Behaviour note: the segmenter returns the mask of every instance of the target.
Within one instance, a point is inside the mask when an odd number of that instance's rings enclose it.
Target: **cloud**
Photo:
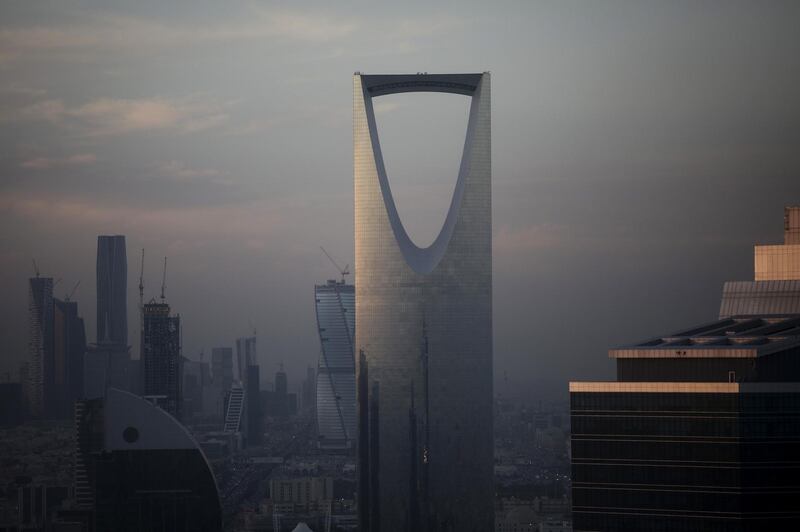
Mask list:
[[[517,229],[513,229],[507,225],[501,226],[493,238],[493,245],[496,252],[503,254],[510,254],[563,247],[575,237],[570,234],[569,227],[550,223],[528,226]]]
[[[374,103],[374,111],[376,115],[388,114],[400,108],[400,104],[395,101],[385,101],[381,100]]]
[[[135,132],[174,129],[187,133],[203,131],[224,123],[228,118],[227,108],[230,104],[216,102],[199,96],[192,96],[180,99],[155,98],[129,99],[100,98],[74,107],[67,106],[61,99],[51,99],[39,101],[0,117],[0,121],[46,121],[71,129],[83,136],[111,136]]]
[[[217,205],[157,206],[134,204],[111,204],[62,195],[53,196],[13,194],[0,196],[0,212],[4,213],[6,221],[15,216],[30,224],[39,224],[43,227],[54,227],[69,228],[74,231],[96,231],[111,230],[143,235],[157,235],[169,240],[179,239],[197,242],[206,242],[220,239],[237,241],[252,248],[252,241],[262,241],[276,235],[286,215],[278,208],[267,204],[260,200],[245,203]]]
[[[89,153],[83,153],[61,158],[38,157],[23,161],[20,165],[21,168],[35,170],[45,170],[58,167],[85,165],[95,163],[97,159],[96,155]]]
[[[212,178],[222,178],[228,174],[218,170],[210,168],[200,168],[192,167],[183,161],[172,160],[156,165],[154,172],[158,177],[164,177],[179,180],[193,180],[201,178],[210,179],[215,183],[226,184],[230,182],[223,179],[211,179]]]
[[[1,59],[7,63],[34,54],[88,52],[94,53],[115,52],[125,50],[140,53],[143,49],[188,47],[197,45],[272,39],[282,39],[301,42],[324,43],[337,40],[352,34],[359,28],[354,19],[317,12],[308,12],[279,8],[253,6],[246,11],[226,22],[209,23],[199,22],[165,22],[157,19],[107,14],[86,13],[82,21],[78,23],[50,26],[42,25],[0,29],[0,48],[3,52]]]

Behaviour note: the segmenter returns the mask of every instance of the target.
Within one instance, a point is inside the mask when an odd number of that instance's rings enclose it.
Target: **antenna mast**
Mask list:
[[[349,268],[349,264],[347,264],[343,270],[331,256],[324,248],[325,247],[320,246],[321,250],[341,274],[341,281],[343,285],[345,282],[345,276],[350,275]]]
[[[167,262],[167,258],[165,255],[164,260],[164,264],[162,280],[161,291],[160,298],[162,303],[164,303],[165,297],[166,280]]]
[[[143,281],[144,256],[144,248],[142,248],[141,253],[141,262],[139,282],[138,289],[139,287],[139,307],[141,312],[143,308],[143,292],[144,288]]]

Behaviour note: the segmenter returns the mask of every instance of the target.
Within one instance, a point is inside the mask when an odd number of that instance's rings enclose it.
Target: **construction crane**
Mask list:
[[[141,262],[139,282],[138,289],[139,287],[139,307],[141,312],[143,308],[143,293],[144,289],[143,280],[144,256],[144,248],[142,248],[141,253]]]
[[[65,295],[64,300],[65,302],[69,302],[80,284],[80,280],[76,282],[76,283],[68,294]]]
[[[164,259],[164,263],[162,279],[161,290],[160,298],[162,303],[164,303],[165,297],[166,280],[167,262],[167,258],[165,255]]]
[[[322,251],[341,274],[341,281],[343,285],[345,282],[345,276],[350,275],[349,268],[349,264],[347,264],[343,270],[331,256],[324,248],[325,247],[319,246]]]

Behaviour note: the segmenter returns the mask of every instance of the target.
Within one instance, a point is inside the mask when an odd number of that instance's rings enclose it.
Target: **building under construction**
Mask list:
[[[180,333],[180,316],[170,316],[170,305],[164,302],[158,303],[153,300],[149,303],[144,305],[142,310],[143,332],[142,336],[143,376],[144,395],[177,418],[180,418],[181,408],[181,375],[180,360],[181,356]]]

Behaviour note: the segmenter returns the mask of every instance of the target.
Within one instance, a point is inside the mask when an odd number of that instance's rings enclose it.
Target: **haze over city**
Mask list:
[[[165,6],[158,2],[84,4],[44,2],[3,4],[0,33],[0,287],[5,295],[0,309],[1,373],[15,374],[26,356],[27,286],[34,258],[43,274],[63,279],[54,290],[59,297],[82,281],[75,295],[90,338],[94,338],[95,256],[97,234],[127,235],[129,332],[137,354],[139,248],[146,248],[145,299],[160,293],[162,257],[168,255],[167,298],[183,325],[183,354],[190,359],[257,329],[262,373],[272,375],[282,361],[295,387],[307,366],[315,365],[319,350],[312,286],[339,275],[319,248],[320,244],[353,271],[352,72],[492,72],[494,355],[496,392],[565,399],[567,380],[611,377],[607,348],[715,318],[723,280],[752,278],[752,243],[779,242],[781,207],[800,199],[799,6],[793,2],[556,3],[458,4],[197,3]],[[432,94],[386,96],[375,106],[389,177],[403,220],[417,244],[429,243],[440,227],[455,183],[469,100]]]

